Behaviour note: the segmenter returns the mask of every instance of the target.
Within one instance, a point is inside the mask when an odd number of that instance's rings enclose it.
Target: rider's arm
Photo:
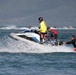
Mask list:
[[[70,42],[66,42],[66,44],[72,44],[72,41],[68,41]]]

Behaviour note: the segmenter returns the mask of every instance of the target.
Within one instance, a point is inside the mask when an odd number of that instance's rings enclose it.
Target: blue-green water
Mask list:
[[[26,53],[28,49],[29,51],[29,49],[32,50],[28,47],[30,46],[25,46],[28,45],[24,43],[19,41],[14,40],[9,37],[9,34],[12,32],[18,32],[18,30],[0,30],[0,75],[76,75],[76,53],[74,52],[69,52],[69,49],[66,49],[68,51],[64,52],[66,51],[62,52],[62,51],[61,52],[43,53],[45,52],[41,53]],[[73,34],[76,35],[76,30],[58,30],[59,38],[59,39],[63,41],[67,41],[70,40],[69,36]],[[44,49],[46,48],[43,48],[43,51],[48,50],[48,48]],[[72,47],[72,45],[71,45],[67,47]],[[63,48],[62,50],[63,50],[66,48],[62,47]],[[52,49],[53,51],[55,50],[53,49]],[[60,49],[59,47],[58,50]],[[51,47],[50,48],[51,50]],[[35,50],[36,52],[36,49]]]
[[[55,53],[49,54],[51,53],[47,54],[34,54],[18,53],[15,54],[14,52],[13,54],[9,53],[0,53],[0,74],[3,75],[76,75],[76,54],[74,53]]]

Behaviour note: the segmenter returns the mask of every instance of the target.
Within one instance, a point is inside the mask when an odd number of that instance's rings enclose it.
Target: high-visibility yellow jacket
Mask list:
[[[40,24],[38,31],[42,33],[46,33],[47,29],[47,28],[46,24],[43,20]]]

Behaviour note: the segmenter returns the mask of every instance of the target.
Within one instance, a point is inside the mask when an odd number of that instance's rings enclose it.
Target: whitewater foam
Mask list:
[[[16,40],[14,40],[9,37],[8,37],[4,40],[3,40],[6,44],[7,45],[2,44],[2,40],[0,40],[1,41],[0,46],[0,52],[4,52],[15,53],[48,53],[61,52],[74,52],[72,49],[72,48],[64,46],[58,46],[44,45],[39,45],[41,44],[37,45],[28,43]]]
[[[5,30],[12,30],[10,29],[19,30],[24,30],[29,28],[27,27],[18,27],[15,25],[10,25],[12,26],[8,26],[0,27],[0,29]],[[76,30],[76,28],[72,28],[64,27],[58,27],[55,29],[62,30]],[[38,27],[32,27],[32,29],[38,29]],[[54,27],[49,27],[52,28]]]

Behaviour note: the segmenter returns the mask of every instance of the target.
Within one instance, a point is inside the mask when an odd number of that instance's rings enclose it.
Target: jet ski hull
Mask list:
[[[28,35],[24,33],[20,34],[22,33],[11,33],[10,36],[15,39],[18,40],[20,40],[24,42],[28,42],[33,43],[31,42],[39,43],[34,40],[32,39],[35,38],[31,36],[33,35],[30,35],[26,36]],[[41,41],[39,39],[36,40]],[[36,36],[37,36],[37,35],[36,34]]]

